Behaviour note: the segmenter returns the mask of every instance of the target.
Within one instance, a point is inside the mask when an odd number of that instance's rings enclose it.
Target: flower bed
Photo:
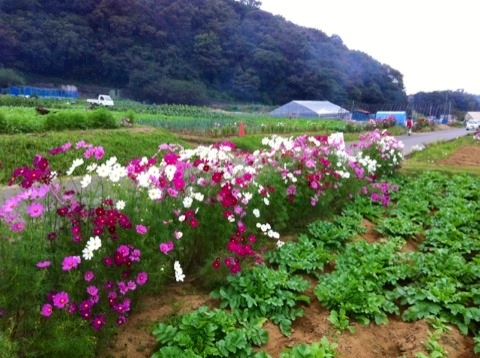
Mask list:
[[[14,170],[11,184],[20,184],[20,191],[8,198],[0,207],[0,258],[2,262],[0,304],[0,347],[8,345],[18,353],[75,355],[75,347],[81,343],[83,356],[93,355],[100,340],[125,323],[140,294],[160,292],[164,282],[171,280],[183,281],[188,273],[199,272],[212,279],[241,271],[242,267],[261,264],[265,250],[283,244],[280,232],[319,216],[329,217],[352,197],[362,194],[387,206],[392,187],[385,181],[400,168],[402,145],[385,131],[377,130],[363,139],[362,151],[354,156],[345,151],[343,143],[332,141],[326,137],[264,138],[264,149],[253,152],[239,152],[230,141],[189,150],[174,144],[162,144],[151,158],[135,158],[125,164],[118,163],[115,157],[105,160],[103,148],[80,142],[73,145],[69,143],[34,158],[32,165]],[[69,168],[50,168],[48,156],[61,155],[67,151],[77,151],[78,157]],[[79,178],[74,177],[78,167],[85,167],[88,173]]]

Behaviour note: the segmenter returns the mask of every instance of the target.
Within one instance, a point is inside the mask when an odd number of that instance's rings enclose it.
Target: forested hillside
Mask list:
[[[328,36],[320,30],[304,28],[259,9],[257,1],[210,0],[0,0],[0,66],[27,74],[60,77],[71,83],[98,84],[126,90],[134,99],[158,103],[180,103],[201,104],[211,100],[231,100],[280,104],[294,99],[328,100],[341,105],[352,102],[373,103],[393,103],[406,102],[402,74],[386,64],[382,64],[365,53],[349,50],[338,36]]]

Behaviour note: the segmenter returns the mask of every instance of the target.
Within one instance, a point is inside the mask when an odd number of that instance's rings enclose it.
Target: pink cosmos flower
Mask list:
[[[116,321],[116,326],[120,326],[124,324],[125,324],[126,320],[126,317],[124,316],[119,316]]]
[[[69,301],[69,297],[67,293],[65,292],[60,292],[56,294],[53,300],[54,306],[59,308],[63,308],[67,305]]]
[[[146,272],[139,272],[137,276],[136,281],[138,285],[142,285],[146,283],[148,279],[148,276]]]
[[[95,156],[95,157],[97,160],[101,160],[102,159],[104,155],[104,151],[103,147],[99,146],[94,148]]]
[[[100,316],[96,316],[92,321],[92,325],[94,329],[98,330],[102,329],[106,322],[106,320],[105,316],[101,315]]]
[[[136,225],[136,229],[137,233],[142,235],[146,233],[147,233],[147,228],[143,225]]]
[[[75,268],[80,264],[81,260],[79,256],[68,256],[66,257],[65,257],[62,263],[62,270],[67,271],[71,270],[71,269]]]
[[[49,261],[44,261],[42,262],[38,262],[36,266],[39,268],[48,268],[46,267],[50,266],[51,262]]]
[[[140,260],[141,251],[138,249],[133,249],[129,257],[130,260],[139,262]]]
[[[53,311],[53,309],[52,305],[47,303],[48,304],[44,304],[41,309],[41,315],[46,317],[50,317]]]
[[[133,281],[128,281],[127,286],[129,290],[134,291],[136,288],[136,283]]]
[[[25,223],[21,221],[17,222],[16,222],[11,225],[11,230],[15,232],[22,232],[25,228]]]
[[[85,281],[89,282],[90,281],[95,277],[93,272],[91,271],[87,271],[86,273],[85,271],[84,277]]]
[[[98,288],[95,286],[91,286],[87,287],[87,293],[92,296],[94,296],[98,294]]]
[[[172,241],[168,241],[170,242],[160,244],[159,246],[159,250],[163,253],[167,255],[169,251],[171,251],[174,247],[174,245]]]
[[[124,257],[128,257],[130,253],[130,248],[126,245],[120,245],[117,249],[117,253]]]

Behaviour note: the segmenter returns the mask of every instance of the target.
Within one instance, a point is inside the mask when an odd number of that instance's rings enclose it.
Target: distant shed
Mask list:
[[[393,117],[395,118],[397,126],[398,125],[405,125],[406,123],[407,115],[405,111],[380,111],[376,113],[375,119],[387,119]]]
[[[371,118],[371,114],[369,111],[358,109],[354,110],[353,109],[351,119],[357,121],[366,121],[370,119]]]
[[[351,114],[349,111],[328,101],[302,101],[294,100],[270,112],[270,115],[276,117],[299,118],[323,118],[346,119],[350,118]]]
[[[480,112],[467,112],[465,115],[465,121],[472,120],[480,120]]]

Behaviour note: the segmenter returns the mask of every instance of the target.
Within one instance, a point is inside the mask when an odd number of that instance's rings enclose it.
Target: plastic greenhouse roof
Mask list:
[[[293,102],[319,114],[326,114],[337,113],[343,111],[347,112],[346,111],[345,109],[328,101],[296,101],[298,100],[294,101]]]

